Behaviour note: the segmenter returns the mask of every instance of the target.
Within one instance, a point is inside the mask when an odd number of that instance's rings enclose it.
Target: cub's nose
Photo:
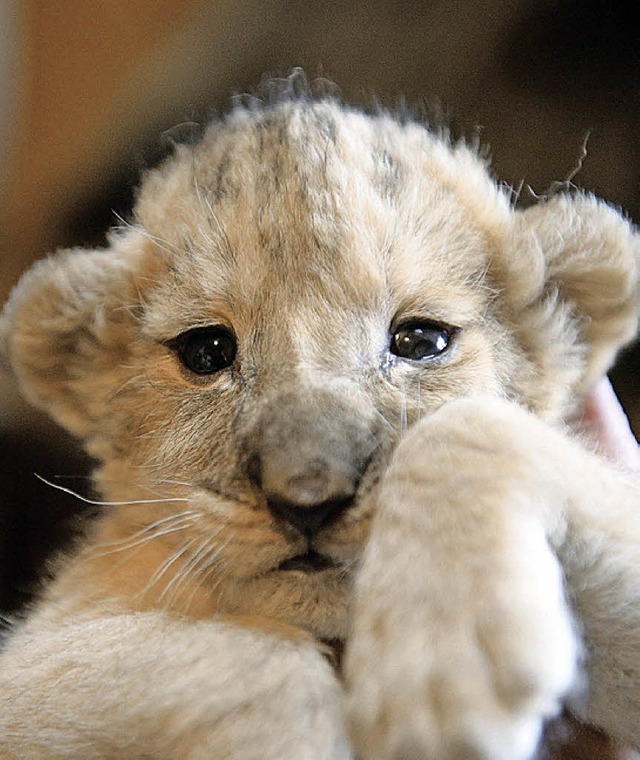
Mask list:
[[[315,456],[306,459],[300,452],[282,447],[277,451],[273,451],[253,458],[251,469],[253,479],[268,499],[274,501],[295,504],[303,508],[315,508],[321,504],[348,500],[354,496],[360,476],[359,467],[346,461],[345,457],[337,459],[332,455],[323,456],[314,451]]]
[[[336,519],[352,504],[359,480],[359,472],[345,462],[314,460],[309,462],[289,453],[289,457],[270,456],[261,460],[258,456],[254,456],[249,467],[251,478],[264,494],[270,511],[277,518],[285,521],[307,536],[311,536]]]
[[[354,500],[358,486],[376,447],[376,438],[371,422],[373,411],[356,386],[346,383],[341,394],[307,387],[261,399],[261,409],[254,422],[245,432],[245,448],[249,480],[262,492],[272,514],[292,525],[308,536],[334,521]]]
[[[276,518],[284,520],[302,533],[305,537],[310,538],[320,530],[338,518],[352,503],[352,498],[332,500],[313,505],[302,506],[279,500],[270,499],[267,503],[270,511]]]

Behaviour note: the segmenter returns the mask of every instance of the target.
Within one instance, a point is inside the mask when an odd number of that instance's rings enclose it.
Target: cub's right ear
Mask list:
[[[34,265],[15,287],[0,317],[0,356],[14,374],[25,397],[35,405],[47,411],[64,427],[74,434],[83,437],[88,436],[103,412],[105,399],[117,387],[122,364],[128,354],[129,336],[135,320],[129,307],[137,301],[130,260],[114,249],[99,251],[74,249],[61,252]]]

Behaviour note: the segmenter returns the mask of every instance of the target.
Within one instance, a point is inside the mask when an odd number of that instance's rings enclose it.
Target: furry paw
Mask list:
[[[438,634],[432,623],[417,631],[398,615],[395,624],[380,625],[380,620],[356,630],[360,641],[352,647],[348,665],[350,731],[356,752],[369,760],[419,760],[524,760],[534,755],[545,718],[555,713],[571,679],[572,668],[571,643],[563,630],[564,620],[546,621],[555,630],[545,647],[539,630],[530,636],[520,636],[514,629],[501,637],[488,625],[461,616],[457,622],[446,620],[448,628]]]
[[[460,760],[525,760],[535,753],[545,718],[556,713],[575,678],[576,640],[564,595],[560,567],[547,542],[543,521],[527,500],[543,497],[524,493],[518,477],[510,477],[520,469],[511,452],[501,467],[502,436],[474,439],[468,420],[454,410],[451,419],[439,414],[417,427],[399,446],[380,493],[378,512],[357,585],[353,629],[346,660],[349,721],[354,747],[367,760],[407,759]]]

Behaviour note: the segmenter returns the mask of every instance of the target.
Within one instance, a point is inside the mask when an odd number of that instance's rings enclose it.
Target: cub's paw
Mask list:
[[[535,755],[545,719],[556,713],[573,676],[572,644],[564,621],[546,621],[559,635],[559,639],[544,642],[539,630],[529,637],[515,625],[505,636],[495,633],[492,622],[477,620],[443,621],[449,628],[439,633],[426,623],[419,628],[398,613],[389,613],[396,616],[396,626],[379,620],[356,628],[358,643],[352,646],[347,663],[348,703],[347,713],[352,742],[358,755],[369,760],[525,760]]]
[[[502,437],[482,441],[469,434],[469,424],[454,411],[451,419],[438,415],[409,434],[398,448],[380,491],[379,507],[356,587],[353,625],[345,662],[349,728],[356,753],[368,760],[475,760],[525,760],[534,756],[545,719],[555,714],[575,679],[577,640],[564,594],[561,569],[548,544],[544,523],[533,502],[547,498],[544,493],[523,493],[518,473],[522,464],[507,459],[500,470]]]

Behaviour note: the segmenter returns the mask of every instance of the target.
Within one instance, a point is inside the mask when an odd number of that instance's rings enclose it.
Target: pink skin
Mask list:
[[[640,474],[640,448],[630,428],[628,420],[608,379],[604,378],[597,383],[586,397],[581,418],[587,430],[595,439],[600,450],[610,459],[627,469]]]
[[[608,379],[605,377],[598,382],[586,397],[581,417],[586,428],[593,436],[602,452],[610,459],[640,476],[640,447],[631,429],[627,418]],[[640,760],[640,754],[628,749],[620,749],[616,760]]]

